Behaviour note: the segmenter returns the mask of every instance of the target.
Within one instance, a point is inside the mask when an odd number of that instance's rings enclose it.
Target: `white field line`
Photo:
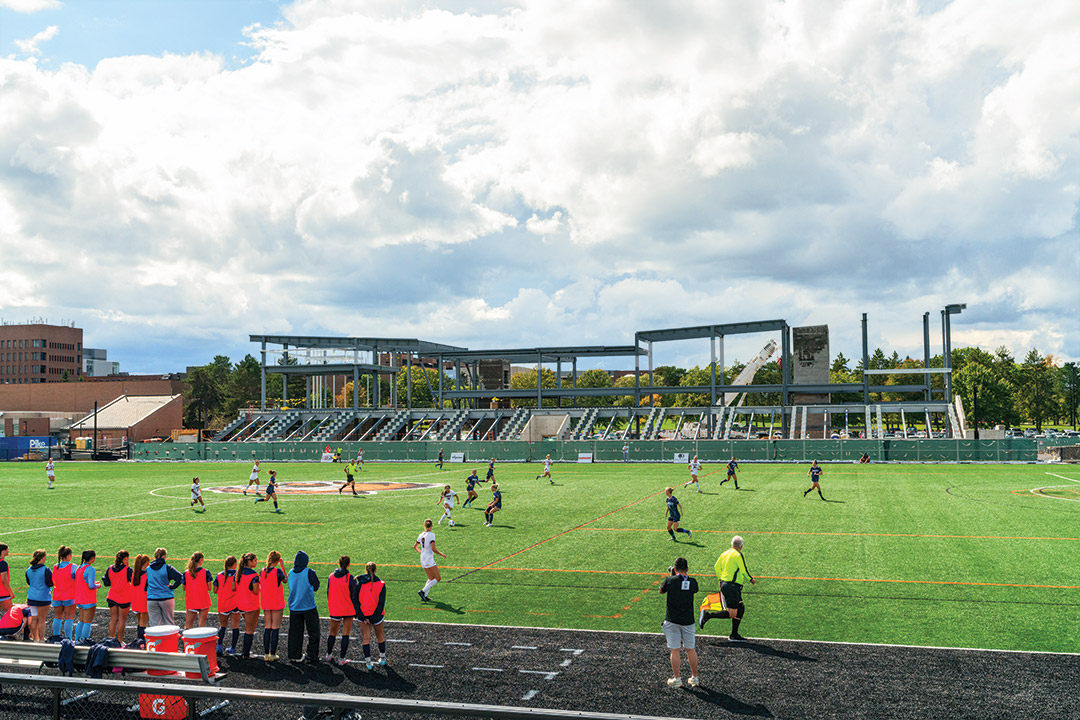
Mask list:
[[[182,510],[190,510],[190,505],[186,505],[157,510],[110,517],[75,521],[48,526],[9,531],[0,532],[0,536],[4,536],[73,526],[77,525],[109,521]],[[248,498],[241,498],[239,499],[224,500],[213,503],[206,503],[206,507],[213,505],[221,504],[246,500]]]
[[[538,691],[533,689],[524,694],[521,699],[524,701],[530,700],[538,694]]]
[[[1046,471],[1045,474],[1062,479],[1070,481],[1076,483],[1080,483],[1080,480],[1075,479],[1066,477],[1058,474]]]
[[[1075,498],[1059,497],[1052,495],[1048,495],[1041,492],[1042,490],[1062,488],[1070,488],[1073,486],[1043,486],[1045,487],[1034,488],[1029,490],[1030,493],[1039,497],[1075,502],[1080,502],[1080,497]]]

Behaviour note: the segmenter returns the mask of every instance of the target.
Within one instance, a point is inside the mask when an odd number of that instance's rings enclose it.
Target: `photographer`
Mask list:
[[[695,645],[694,608],[694,596],[698,591],[697,580],[688,576],[688,564],[685,558],[679,557],[669,570],[670,574],[661,584],[659,592],[667,595],[666,616],[662,626],[670,653],[670,659],[673,675],[667,682],[670,687],[676,688],[681,687],[680,668],[681,658],[679,649],[685,649],[691,672],[691,675],[687,683],[691,688],[699,686],[697,657]]]

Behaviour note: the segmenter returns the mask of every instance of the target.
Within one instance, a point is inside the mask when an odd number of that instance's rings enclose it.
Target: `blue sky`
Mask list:
[[[219,55],[230,64],[246,62],[254,52],[245,43],[243,28],[257,23],[270,26],[281,20],[279,3],[269,0],[92,0],[85,2],[66,2],[54,8],[32,13],[18,12],[0,2],[0,56],[17,53],[16,41],[32,37],[53,24],[60,29],[56,36],[41,46],[43,68],[73,61],[92,69],[102,58],[133,55],[185,54],[207,52]]]
[[[162,372],[253,351],[248,334],[277,333],[417,337],[471,348],[630,343],[635,330],[782,318],[793,325],[829,324],[833,353],[858,354],[860,313],[870,313],[871,344],[905,355],[921,355],[921,313],[932,312],[936,353],[938,310],[950,302],[969,304],[954,324],[954,342],[1080,359],[1080,182],[1080,3],[1050,0],[1028,7],[1004,0],[802,2],[721,0],[610,2],[599,0],[345,0],[146,2],[0,1],[0,319],[71,319],[130,372]],[[691,342],[661,349],[658,363],[706,364],[708,344]],[[750,358],[766,338],[731,339],[727,360]]]

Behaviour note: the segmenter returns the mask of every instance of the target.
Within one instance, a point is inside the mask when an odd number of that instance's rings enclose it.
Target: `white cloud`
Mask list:
[[[911,3],[689,2],[677,6],[536,0],[522,3],[446,2],[376,3],[337,0],[287,5],[283,24],[246,29],[258,57],[236,70],[209,54],[109,58],[91,69],[69,64],[49,70],[27,60],[0,59],[0,244],[36,248],[5,265],[5,286],[23,288],[41,314],[77,317],[90,304],[101,334],[145,340],[198,334],[243,348],[247,332],[287,330],[419,336],[475,346],[628,341],[635,329],[774,317],[834,324],[835,348],[857,349],[858,312],[869,311],[884,342],[919,347],[921,313],[957,299],[994,310],[976,322],[969,311],[956,326],[957,335],[1035,341],[1045,350],[1080,358],[1080,320],[1047,287],[1080,301],[1062,276],[1075,278],[1080,165],[1080,5],[1062,0],[1024,9],[1005,1],[957,0],[926,16]]]
[[[39,45],[48,41],[55,37],[59,32],[59,27],[55,25],[51,25],[28,39],[14,41],[16,45],[23,54],[28,55],[40,55]]]
[[[53,10],[61,8],[64,4],[58,0],[0,0],[0,7],[5,8],[22,13],[33,13],[45,10]]]

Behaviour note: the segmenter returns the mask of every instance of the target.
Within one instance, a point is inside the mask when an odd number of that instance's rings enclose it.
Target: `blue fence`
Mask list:
[[[27,458],[27,456],[36,457],[37,452],[47,457],[51,453],[56,456],[57,439],[50,437],[16,436],[0,437],[0,460],[17,460]]]

